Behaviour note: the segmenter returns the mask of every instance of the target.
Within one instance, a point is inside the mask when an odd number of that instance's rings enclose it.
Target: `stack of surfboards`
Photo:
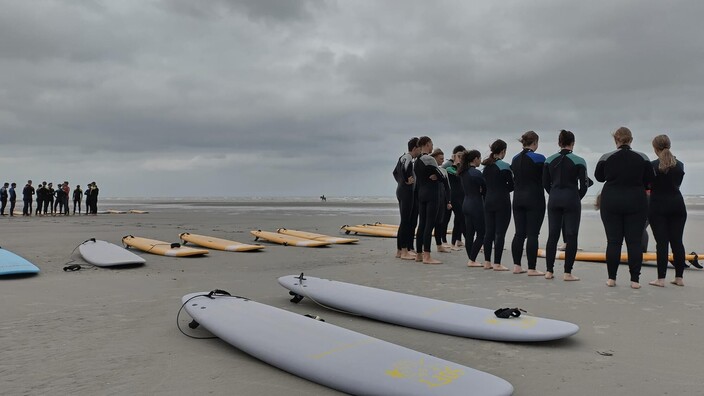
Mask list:
[[[0,276],[10,275],[33,274],[40,272],[39,268],[24,258],[10,251],[0,248]]]
[[[346,234],[355,233],[353,234],[382,237],[395,238],[397,237],[398,227],[391,226],[387,225],[383,225],[379,223],[373,224],[349,225],[342,226],[341,229],[345,231]]]
[[[348,238],[344,238],[326,235],[322,234],[283,228],[279,228],[276,233],[307,239],[318,241],[322,241],[327,242],[333,244],[346,244],[355,243],[359,242],[359,239]]]
[[[332,243],[325,241],[308,239],[276,232],[271,232],[259,230],[251,231],[251,233],[257,240],[261,239],[262,240],[287,246],[310,247],[319,247],[329,245]]]

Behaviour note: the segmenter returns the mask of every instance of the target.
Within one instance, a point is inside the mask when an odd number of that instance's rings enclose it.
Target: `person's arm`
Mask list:
[[[586,195],[587,190],[590,185],[589,183],[590,181],[588,177],[587,178],[587,173],[586,166],[579,165],[577,166],[578,170],[579,192],[580,200]]]
[[[552,181],[549,167],[549,163],[545,163],[542,174],[542,183],[545,191],[549,194],[550,194],[551,187]]]
[[[606,181],[605,176],[605,165],[606,161],[602,159],[600,159],[597,163],[594,174],[595,179],[599,182],[603,182],[602,183]]]

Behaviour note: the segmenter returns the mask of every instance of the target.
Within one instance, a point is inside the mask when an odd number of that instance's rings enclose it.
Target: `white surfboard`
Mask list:
[[[34,274],[41,272],[39,268],[24,258],[10,251],[0,248],[0,276],[7,275]]]
[[[120,265],[139,264],[144,264],[146,260],[122,247],[105,241],[99,240],[91,239],[82,243],[78,248],[81,255],[85,261],[96,266],[105,267]]]
[[[219,295],[208,297],[206,293],[193,293],[184,296],[182,300],[189,315],[213,334],[248,354],[292,374],[346,393],[358,395],[395,395],[412,396],[417,395],[472,396],[510,395],[514,391],[511,384],[496,376],[330,324],[243,298]]]
[[[497,318],[493,311],[499,308],[487,309],[359,285],[300,275],[289,275],[278,279],[279,284],[300,296],[309,298],[322,305],[385,322],[440,333],[472,338],[500,341],[519,342],[529,342],[555,340],[576,334],[579,328],[576,324],[555,320],[523,315],[506,319]]]

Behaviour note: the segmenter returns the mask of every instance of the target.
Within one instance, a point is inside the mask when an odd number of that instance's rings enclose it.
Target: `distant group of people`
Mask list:
[[[28,180],[22,190],[22,197],[23,203],[22,216],[43,215],[70,215],[70,209],[69,202],[73,201],[73,214],[81,214],[82,203],[85,197],[85,214],[97,214],[97,205],[99,190],[95,182],[90,182],[84,191],[79,184],[71,191],[68,180],[58,184],[55,189],[53,183],[44,181],[35,188],[32,180]],[[5,182],[0,189],[0,216],[14,216],[17,197],[16,184]],[[9,213],[5,212],[7,207],[9,202]],[[32,207],[36,199],[36,208]]]
[[[460,144],[453,149],[451,158],[445,161],[443,151],[433,147],[432,138],[425,136],[408,140],[408,152],[399,158],[393,173],[397,183],[396,193],[401,216],[397,239],[396,257],[431,264],[441,264],[431,254],[433,232],[438,251],[447,252],[465,247],[469,267],[481,267],[498,271],[510,271],[501,263],[506,233],[513,216],[515,232],[511,245],[513,273],[554,279],[554,266],[560,235],[564,241],[564,281],[579,281],[572,273],[576,256],[581,216],[581,201],[594,181],[588,177],[586,161],[574,153],[575,134],[563,129],[558,136],[559,151],[548,157],[537,153],[539,137],[535,131],[525,132],[519,140],[524,148],[505,163],[507,143],[500,138],[491,144],[489,156],[482,160],[479,150],[468,150]],[[648,221],[656,241],[658,276],[650,285],[664,287],[669,258],[668,251],[672,249],[675,278],[671,283],[682,287],[685,262],[683,236],[687,213],[680,189],[684,174],[684,165],[670,152],[671,144],[668,135],[659,135],[651,141],[657,159],[651,162],[645,154],[631,150],[632,132],[622,126],[613,133],[616,150],[603,155],[597,162],[594,177],[604,183],[599,206],[607,240],[606,257],[608,278],[607,286],[615,287],[623,240],[627,246],[631,288],[640,288],[639,278],[643,257],[643,233]],[[548,217],[548,235],[545,252],[546,272],[537,270],[538,239],[547,209]],[[447,230],[453,213],[454,221],[451,243],[447,243]],[[525,246],[527,271],[521,266]],[[476,262],[483,247],[484,263]]]

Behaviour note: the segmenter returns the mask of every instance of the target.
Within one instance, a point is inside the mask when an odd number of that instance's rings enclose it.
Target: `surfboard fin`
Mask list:
[[[319,321],[324,322],[325,322],[325,320],[319,316],[310,314],[307,314],[303,316]]]
[[[192,329],[197,329],[195,328],[199,327],[199,323],[195,320],[193,320],[187,325]]]
[[[303,300],[304,296],[298,294],[292,291],[290,291],[289,294],[290,295],[294,297],[289,301],[296,304]]]

